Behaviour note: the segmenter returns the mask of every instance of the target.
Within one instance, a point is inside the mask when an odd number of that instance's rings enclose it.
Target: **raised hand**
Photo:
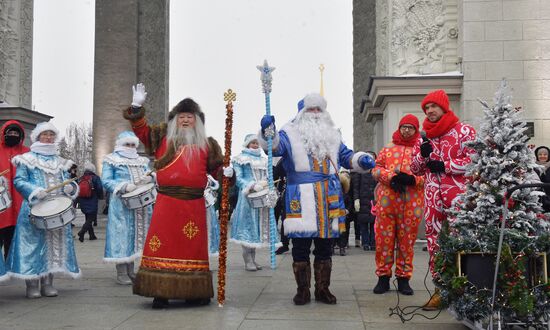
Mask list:
[[[145,101],[147,96],[147,92],[145,90],[145,86],[141,83],[136,84],[138,85],[132,86],[133,96],[132,102],[132,106],[138,108],[142,107]]]

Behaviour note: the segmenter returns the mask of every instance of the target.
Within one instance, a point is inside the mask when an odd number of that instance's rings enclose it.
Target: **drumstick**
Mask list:
[[[76,177],[65,181],[57,185],[48,188],[43,192],[49,193],[66,185],[72,182],[77,180],[78,178]]]
[[[0,176],[2,176],[10,171],[10,169],[7,169],[5,170],[1,172],[0,171]]]

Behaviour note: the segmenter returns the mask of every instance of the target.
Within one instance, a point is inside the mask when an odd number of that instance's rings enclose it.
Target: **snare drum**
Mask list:
[[[155,202],[157,194],[157,192],[155,188],[155,184],[151,183],[148,183],[137,187],[134,191],[126,193],[121,196],[123,202],[126,208],[131,209],[135,209],[142,208],[151,204]]]
[[[261,208],[268,207],[268,195],[269,189],[265,189],[260,191],[251,193],[247,195],[247,197],[252,208]]]
[[[5,187],[1,186],[0,187],[0,212],[4,211],[5,210],[11,206],[11,198],[10,198],[8,190]]]
[[[30,213],[30,220],[37,228],[45,230],[53,230],[64,226],[70,223],[75,219],[76,215],[72,200],[65,196],[58,196],[54,197],[51,197],[41,201],[33,206],[32,207]]]

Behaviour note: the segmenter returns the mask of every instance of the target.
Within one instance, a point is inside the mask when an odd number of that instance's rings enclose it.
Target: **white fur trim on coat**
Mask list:
[[[300,192],[301,218],[286,218],[284,224],[284,230],[287,235],[291,233],[303,233],[316,232],[318,231],[317,216],[315,201],[315,196],[313,186],[313,184],[299,184]]]

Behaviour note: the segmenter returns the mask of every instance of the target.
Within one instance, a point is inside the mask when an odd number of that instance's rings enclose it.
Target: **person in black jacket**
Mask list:
[[[539,172],[539,176],[542,183],[550,183],[550,149],[545,146],[540,146],[535,149],[536,163],[540,165],[545,167]],[[546,195],[541,197],[541,201],[544,212],[550,212],[550,188],[545,188],[544,191]]]
[[[277,182],[275,186],[279,194],[279,198],[276,205],[274,209],[275,217],[278,226],[279,220],[280,218],[281,223],[280,238],[282,245],[276,250],[276,254],[279,255],[289,251],[289,245],[290,241],[288,237],[284,234],[284,221],[286,217],[286,210],[284,206],[284,200],[286,185],[286,174],[284,169],[282,165],[282,161],[278,161],[277,165],[273,166],[273,179]]]
[[[82,228],[78,233],[79,241],[83,243],[85,233],[88,232],[90,241],[98,238],[95,235],[92,223],[97,222],[98,204],[98,200],[104,198],[102,184],[100,177],[95,174],[96,168],[91,162],[86,162],[84,169],[85,171],[83,175],[79,180],[80,183],[83,180],[89,180],[91,183],[91,197],[80,197],[78,198],[81,210],[85,216],[85,222]]]
[[[362,173],[352,172],[352,187],[354,199],[354,208],[356,212],[356,220],[359,224],[363,249],[366,251],[375,250],[375,239],[374,228],[375,216],[371,213],[374,203],[375,195],[374,193],[377,183],[370,170],[366,173]],[[376,158],[376,153],[372,152],[366,152],[372,155],[373,158]]]

